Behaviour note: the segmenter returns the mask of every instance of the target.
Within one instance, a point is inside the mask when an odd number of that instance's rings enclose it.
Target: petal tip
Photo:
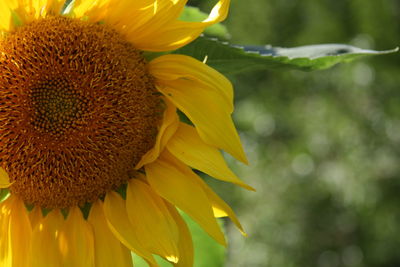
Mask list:
[[[253,187],[247,184],[243,183],[244,184],[240,184],[241,187],[250,191],[256,192],[256,189]]]
[[[243,150],[237,157],[238,160],[248,166],[249,166],[249,162],[245,153],[244,152]]]

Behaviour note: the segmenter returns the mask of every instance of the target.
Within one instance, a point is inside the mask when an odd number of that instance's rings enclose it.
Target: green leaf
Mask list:
[[[213,239],[195,222],[187,215],[181,212],[181,214],[188,226],[192,235],[194,246],[194,267],[220,267],[224,266],[225,258],[225,248],[219,244]],[[141,258],[136,255],[132,254],[133,259],[135,267],[148,267],[147,263]],[[173,267],[170,263],[157,256],[156,259],[158,264],[162,267]],[[222,224],[222,220],[218,221]]]
[[[208,14],[201,11],[196,7],[192,7],[186,6],[179,19],[185,21],[195,22],[202,21],[208,17]],[[205,35],[216,37],[223,40],[227,40],[231,37],[226,27],[220,23],[218,23],[206,28],[204,32]]]
[[[173,52],[173,53],[190,55],[202,61],[206,60],[207,64],[223,73],[228,74],[257,70],[270,69],[274,70],[279,69],[296,69],[306,71],[326,69],[339,63],[348,62],[363,56],[374,55],[379,55],[397,52],[398,48],[392,50],[382,51],[367,50],[344,44],[327,44],[304,46],[292,48],[285,48],[266,46],[239,46],[221,42],[215,39],[200,37],[190,44]]]

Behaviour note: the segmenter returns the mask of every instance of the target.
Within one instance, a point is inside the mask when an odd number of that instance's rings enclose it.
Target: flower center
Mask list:
[[[140,51],[137,50],[119,34],[106,26],[62,17],[50,17],[35,21],[16,30],[0,41],[0,166],[6,169],[13,184],[11,188],[12,193],[21,197],[26,203],[48,208],[62,208],[92,202],[111,190],[116,189],[127,182],[134,172],[134,167],[145,153],[153,147],[164,107],[161,97],[156,91],[153,79],[147,71],[147,64]]]
[[[87,112],[87,99],[80,94],[68,80],[61,78],[51,78],[53,79],[40,81],[32,88],[30,97],[32,101],[33,113],[31,125],[36,129],[52,134],[59,137],[64,134],[67,129],[76,126],[75,122],[79,120],[82,114]]]

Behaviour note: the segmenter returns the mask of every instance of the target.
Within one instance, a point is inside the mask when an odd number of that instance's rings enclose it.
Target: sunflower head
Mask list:
[[[189,56],[166,54],[147,62],[142,52],[174,50],[185,45],[200,35],[204,28],[226,18],[229,1],[220,0],[203,22],[186,22],[178,19],[187,1],[158,0],[124,0],[74,1],[64,10],[65,2],[60,0],[0,1],[0,188],[8,188],[10,194],[0,205],[0,231],[4,237],[0,241],[0,264],[6,266],[131,266],[130,250],[142,257],[152,266],[157,265],[152,255],[158,255],[178,266],[192,266],[193,252],[190,234],[177,208],[188,214],[202,226],[208,234],[222,244],[226,241],[214,217],[229,216],[238,227],[242,229],[230,207],[216,195],[192,169],[193,168],[219,179],[252,189],[237,178],[227,166],[219,150],[224,150],[245,163],[246,159],[231,117],[233,110],[233,91],[230,82],[218,72]],[[190,120],[190,124],[180,122],[178,109]],[[26,255],[23,262],[17,255]]]
[[[155,89],[154,80],[147,71],[145,61],[140,51],[136,49],[117,32],[106,25],[94,24],[79,20],[57,16],[37,20],[13,31],[0,44],[4,55],[0,63],[0,97],[3,101],[2,110],[8,111],[0,113],[0,119],[6,126],[0,133],[1,141],[7,144],[0,153],[4,168],[9,174],[13,183],[10,190],[28,203],[48,208],[63,208],[94,201],[112,189],[117,189],[131,177],[135,166],[146,152],[151,149],[154,145],[163,110],[163,101]]]

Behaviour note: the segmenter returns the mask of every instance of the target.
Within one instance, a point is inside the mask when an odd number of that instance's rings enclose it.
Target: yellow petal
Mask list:
[[[37,206],[35,206],[29,213],[29,217],[32,229],[35,229],[36,225],[41,221],[43,217],[41,209]]]
[[[25,22],[29,22],[35,19],[44,18],[50,15],[60,15],[65,2],[64,0],[19,0],[19,5],[18,9],[17,9]]]
[[[32,230],[26,209],[24,203],[14,196],[10,196],[7,200],[3,201],[0,205],[0,228],[2,235],[0,239],[0,266],[15,267],[13,266],[24,267],[31,267],[31,255],[30,251]]]
[[[116,13],[120,12],[122,18],[128,11],[135,12],[137,9],[135,5],[136,2],[143,2],[140,0],[131,1],[125,0],[75,0],[73,4],[73,8],[69,14],[76,18],[84,18],[92,22],[104,22],[108,25],[112,25],[115,26],[120,20],[115,21],[111,20],[113,19]]]
[[[130,251],[124,246],[120,242],[113,234],[109,228],[105,217],[101,201],[96,201],[98,202],[93,203],[89,214],[88,221],[91,225],[94,233],[95,264],[96,267],[107,267],[111,266],[124,267],[133,267]]]
[[[127,191],[126,204],[127,211],[131,224],[135,226],[133,229],[146,248],[153,253],[159,255],[172,262],[178,262],[179,256],[177,245],[179,237],[177,227],[175,222],[164,203],[164,201],[145,183],[137,179],[131,179],[128,185]]]
[[[136,254],[145,259],[150,266],[158,266],[154,258],[150,252],[146,249],[145,249],[136,235],[133,229],[135,226],[131,225],[127,214],[125,202],[117,193],[113,192],[107,193],[103,206],[105,215],[109,227],[112,232],[117,238],[122,243]]]
[[[120,32],[126,35],[128,35],[129,32],[134,31],[144,25],[150,20],[156,20],[157,14],[158,9],[168,9],[177,1],[167,0],[158,1],[154,0],[137,0],[133,1],[129,0],[116,0],[112,5],[104,19],[107,24],[113,26]],[[131,20],[133,16],[135,19]]]
[[[31,249],[33,257],[32,258],[32,267],[40,267],[47,266],[58,267],[62,267],[62,258],[60,253],[59,242],[59,232],[63,226],[64,220],[63,216],[59,210],[53,210],[45,217],[40,220],[33,229],[32,238],[32,245]]]
[[[176,208],[167,202],[165,203],[170,213],[174,219],[178,227],[179,231],[179,244],[178,242],[179,256],[180,254],[179,261],[173,266],[180,267],[192,267],[194,260],[194,251],[192,237],[189,229],[185,222],[179,213]]]
[[[10,219],[11,211],[10,200],[9,198],[4,201],[0,203],[0,230],[1,234],[0,243],[0,266],[8,267],[12,267],[12,257],[11,240],[11,236],[9,232],[10,224]]]
[[[69,12],[76,18],[81,18],[86,17],[89,21],[94,22],[98,22],[104,20],[104,19],[110,11],[110,7],[115,6],[115,5],[117,1],[109,0],[75,0],[73,4],[73,9]]]
[[[4,169],[0,167],[0,188],[7,188],[13,183],[10,183],[8,174],[7,173]]]
[[[75,0],[74,7],[71,12],[74,17],[79,18],[85,17],[92,22],[97,22],[102,21],[123,34],[136,40],[135,35],[138,35],[142,32],[154,31],[168,23],[175,21],[179,16],[187,1],[188,0],[134,0],[98,0],[94,1],[82,0]]]
[[[158,160],[145,166],[146,175],[150,185],[158,194],[185,212],[201,225],[204,230],[219,243],[226,245],[224,236],[219,227],[213,215],[212,209],[207,197],[197,180],[200,179],[190,168],[176,160],[169,152],[164,151]]]
[[[180,123],[178,130],[168,143],[167,148],[174,156],[184,163],[211,176],[221,180],[236,184],[253,191],[254,189],[243,182],[232,172],[226,164],[224,159],[220,152],[215,148],[204,143],[199,136],[195,128],[184,123]]]
[[[195,39],[203,32],[205,28],[221,21],[225,19],[228,13],[230,0],[221,0],[215,5],[207,19],[201,22],[188,22],[176,20],[181,12],[186,1],[184,0],[178,0],[176,1],[169,1],[174,4],[158,8],[153,16],[146,22],[141,24],[140,27],[134,28],[127,27],[128,34],[127,38],[131,42],[138,48],[142,50],[155,51],[168,51],[177,49],[187,44]],[[157,3],[161,3],[164,1],[157,1]]]
[[[61,14],[61,12],[64,6],[65,2],[65,0],[38,0],[36,1],[32,1],[37,3],[36,9],[37,13],[37,18],[41,17],[45,17],[49,15],[57,15]]]
[[[194,123],[200,136],[206,143],[222,149],[226,151],[242,162],[248,163],[245,155],[238,135],[231,117],[232,109],[232,87],[225,77],[203,63],[187,56],[179,55],[166,55],[155,59],[149,63],[149,71],[156,79],[157,88],[161,92],[182,111],[187,115],[190,120]],[[207,76],[212,78],[205,78]]]
[[[30,255],[31,237],[32,231],[26,208],[24,204],[21,200],[12,197],[12,201],[13,201],[11,209],[10,225],[9,232],[11,236],[11,244],[13,253],[13,266],[30,267],[31,253]],[[21,255],[26,255],[22,258]]]
[[[14,27],[12,17],[12,12],[10,7],[7,2],[8,1],[0,1],[0,30],[7,32],[11,31]]]
[[[229,114],[233,112],[233,88],[231,82],[219,72],[205,64],[191,57],[183,55],[174,54],[172,55],[165,55],[156,58],[149,63],[149,70],[159,81],[171,81],[179,79],[186,79],[195,81],[196,83],[200,83],[208,86],[210,90],[214,90],[221,94],[224,101],[224,106],[229,110]]]
[[[175,106],[169,101],[165,100],[167,106],[165,111],[163,121],[157,135],[156,142],[153,148],[147,152],[136,166],[136,169],[139,169],[145,165],[156,160],[161,152],[163,151],[166,145],[177,129],[179,124],[179,119],[176,110]]]
[[[205,182],[201,180],[200,183],[209,200],[212,204],[213,212],[214,212],[214,216],[218,218],[223,217],[229,217],[232,221],[237,227],[244,236],[247,236],[242,226],[237,218],[235,214],[228,204],[221,199]]]
[[[0,21],[0,30],[9,31],[13,30],[17,25],[15,25],[16,21],[22,24],[26,24],[40,18],[43,18],[50,15],[58,15],[60,14],[65,2],[64,0],[6,0],[0,2],[0,12],[1,16]]]
[[[228,12],[230,1],[226,0],[219,1],[212,10],[208,18],[201,22],[186,22],[177,20],[188,0],[137,0],[133,1],[129,0],[98,0],[94,1],[82,0],[76,0],[74,6],[72,13],[76,18],[86,17],[93,22],[103,21],[125,35],[130,42],[134,44],[136,48],[143,50],[156,51],[166,51],[173,50],[185,45],[199,36],[206,27],[219,22],[226,18]]]
[[[59,244],[62,260],[63,258],[63,266],[68,267],[89,267],[94,266],[94,252],[93,233],[91,227],[83,217],[81,212],[78,207],[70,208],[68,216],[59,234]]]

